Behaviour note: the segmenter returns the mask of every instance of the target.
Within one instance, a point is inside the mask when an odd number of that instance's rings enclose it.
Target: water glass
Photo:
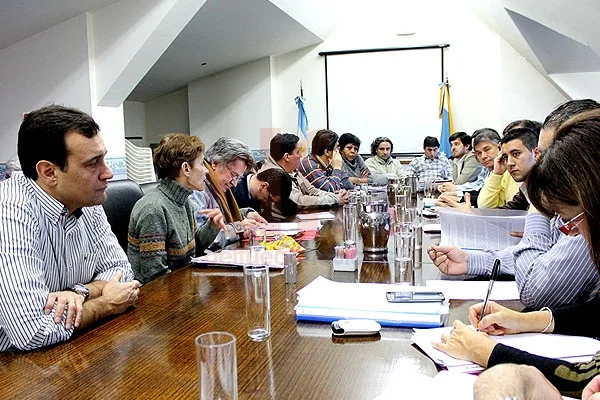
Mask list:
[[[399,223],[396,228],[394,245],[394,279],[395,283],[403,283],[413,285],[414,283],[414,251],[415,233],[412,223]]]
[[[344,244],[347,246],[355,246],[357,238],[356,239],[357,227],[357,209],[355,205],[351,204],[346,204],[343,208],[343,216],[344,238]]]
[[[269,337],[271,331],[270,310],[270,292],[269,273],[268,266],[264,265],[244,265],[245,300],[247,323],[247,332],[249,337],[255,341],[261,341]]]
[[[423,182],[424,192],[424,196],[427,198],[432,198],[433,196],[433,180],[429,178],[425,178]]]
[[[198,369],[200,397],[201,400],[214,400],[218,399],[233,400],[238,400],[237,379],[236,337],[230,333],[224,332],[209,332],[196,337],[195,341]]]

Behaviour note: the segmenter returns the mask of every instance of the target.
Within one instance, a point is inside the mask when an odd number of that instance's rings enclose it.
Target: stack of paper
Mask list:
[[[533,354],[551,358],[556,358],[574,362],[589,361],[600,349],[600,341],[586,337],[558,335],[554,334],[527,333],[523,334],[500,336],[489,336],[498,342]],[[431,341],[440,342],[442,334],[449,335],[452,327],[446,327],[435,329],[414,329],[414,333],[411,339],[418,346],[437,364],[455,372],[473,372],[482,371],[482,367],[469,361],[459,360],[433,348]]]
[[[385,326],[418,327],[438,327],[442,325],[444,317],[448,312],[448,302],[416,303],[389,303],[386,298],[386,291],[424,291],[425,288],[387,284],[334,282],[323,277],[319,277],[298,292],[298,304],[296,308],[297,320],[330,322],[340,319],[373,319]]]

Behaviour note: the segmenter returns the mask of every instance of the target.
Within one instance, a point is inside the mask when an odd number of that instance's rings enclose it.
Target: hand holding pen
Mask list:
[[[493,288],[494,283],[497,278],[499,272],[500,266],[500,260],[496,259],[493,266],[487,292],[484,303],[479,316],[479,322],[484,317],[487,305]],[[479,329],[478,325],[473,325],[476,326],[478,331]]]

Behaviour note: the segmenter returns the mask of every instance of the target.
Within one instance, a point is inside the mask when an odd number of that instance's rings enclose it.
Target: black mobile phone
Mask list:
[[[408,303],[431,302],[443,302],[445,298],[442,292],[420,292],[404,291],[402,292],[386,292],[386,297],[388,302],[399,303]]]

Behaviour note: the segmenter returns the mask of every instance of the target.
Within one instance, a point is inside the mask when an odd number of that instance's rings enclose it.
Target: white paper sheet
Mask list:
[[[300,220],[314,220],[331,219],[335,219],[335,215],[330,212],[314,212],[316,213],[312,213],[298,214],[297,213],[296,218]]]
[[[511,236],[509,232],[520,232],[524,230],[526,211],[487,209],[471,209],[468,213],[446,208],[439,208],[439,212],[441,223],[441,245],[447,245],[470,249],[480,249],[499,250],[519,243],[520,238]]]
[[[590,360],[600,349],[600,341],[587,337],[534,333],[526,333],[517,335],[495,336],[489,337],[498,342],[533,354],[551,358],[570,359],[574,357]],[[432,347],[431,342],[440,342],[442,334],[450,334],[452,327],[430,329],[414,329],[414,333],[411,339],[417,345],[436,363],[456,372],[474,372],[482,370],[483,368],[471,362],[456,359]]]
[[[212,253],[199,257],[194,257],[190,260],[195,263],[202,264],[217,265],[237,267],[251,264],[252,265],[267,265],[272,268],[284,268],[284,255],[289,250],[265,250],[255,254],[251,257],[249,249],[240,249],[238,250],[222,250],[218,252]]]
[[[454,300],[484,300],[488,290],[489,281],[467,281],[445,280],[431,280],[426,282],[426,287],[440,291],[444,293],[447,299]],[[495,281],[490,296],[490,300],[517,300],[520,298],[518,288],[515,281]]]

